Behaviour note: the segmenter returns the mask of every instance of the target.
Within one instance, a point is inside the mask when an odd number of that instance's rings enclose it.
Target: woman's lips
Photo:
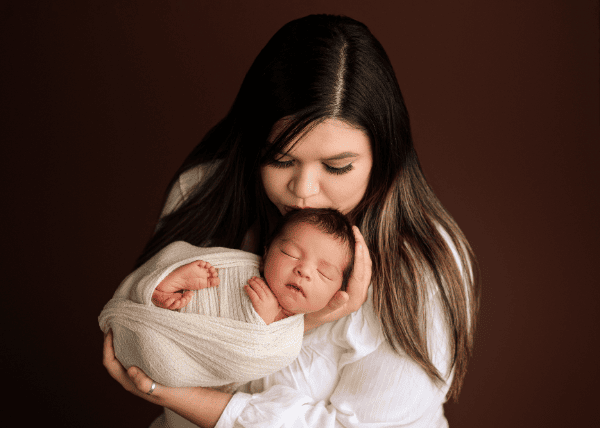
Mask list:
[[[304,209],[313,208],[308,206],[303,207],[295,206],[286,206],[288,205],[284,206],[284,209],[286,213],[296,209]]]

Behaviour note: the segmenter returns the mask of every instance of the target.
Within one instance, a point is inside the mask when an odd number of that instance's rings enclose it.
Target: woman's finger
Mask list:
[[[137,391],[144,394],[157,397],[160,393],[160,386],[150,378],[140,369],[132,365],[127,371],[127,375],[132,382]],[[152,387],[154,383],[154,390]],[[148,392],[153,391],[150,393]]]
[[[364,239],[357,226],[353,226],[356,242],[355,264],[348,285],[348,293],[350,297],[351,305],[354,308],[359,307],[366,299],[371,278],[371,270],[372,262]]]
[[[111,376],[125,387],[123,382],[126,378],[126,372],[124,368],[121,364],[117,359],[115,353],[113,343],[113,334],[111,329],[105,336],[104,342],[103,355],[103,364]]]
[[[332,312],[337,310],[341,308],[347,303],[349,299],[349,295],[346,292],[339,290],[333,297],[329,302],[327,307]]]
[[[104,339],[103,354],[103,364],[114,379],[113,373],[115,370],[115,362],[119,362],[116,359],[113,344],[113,337],[112,330],[109,330],[105,335]]]
[[[113,343],[113,335],[111,330],[105,336],[103,354],[103,364],[109,373],[123,388],[132,393],[147,400],[156,404],[160,404],[160,391],[163,387],[155,383],[155,387],[151,395],[146,394],[151,390],[153,382],[142,370],[136,367],[131,367],[127,371],[116,358]]]

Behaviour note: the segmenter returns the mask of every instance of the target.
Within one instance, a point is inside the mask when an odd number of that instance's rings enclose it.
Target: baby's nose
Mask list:
[[[310,280],[311,278],[310,270],[304,265],[297,265],[295,269],[295,273],[304,279]]]

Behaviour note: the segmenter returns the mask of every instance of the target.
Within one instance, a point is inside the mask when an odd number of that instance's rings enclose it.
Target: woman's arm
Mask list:
[[[112,339],[112,332],[105,336],[104,351],[104,364],[110,375],[122,385],[128,391],[153,403],[167,407],[191,421],[201,426],[214,426],[232,396],[228,394],[206,388],[170,388],[159,385],[150,397],[147,393],[153,381],[137,368],[130,368],[128,372],[115,357]],[[341,318],[357,310],[366,299],[371,273],[371,262],[368,251],[363,238],[356,227],[355,234],[357,240],[354,270],[348,284],[347,293],[343,292],[342,299],[334,298],[327,309],[322,311],[315,317],[311,319],[310,329],[322,324]]]
[[[314,353],[309,347],[297,362],[266,378],[267,390],[255,394],[239,393],[233,395],[204,388],[168,388],[158,385],[151,396],[145,394],[153,382],[141,372],[131,368],[128,374],[121,366],[120,372],[114,375],[106,361],[107,369],[129,391],[153,403],[167,407],[201,427],[229,428],[233,426],[258,426],[268,428],[290,428],[299,426],[325,428],[343,427],[350,428],[361,428],[374,425],[381,427],[425,428],[446,426],[442,408],[448,389],[447,385],[436,385],[422,369],[406,355],[398,355],[383,341],[374,339],[371,329],[364,326],[371,323],[360,316],[350,325],[349,332],[352,336],[347,337],[357,349],[347,349],[336,362],[332,361],[321,343],[316,344]],[[332,394],[325,397],[318,397],[318,387],[331,385]],[[353,355],[361,352],[362,347],[376,349],[357,358]],[[105,347],[110,347],[112,342],[108,337]],[[344,339],[335,333],[336,340]]]
[[[305,337],[303,348],[297,360],[287,367],[257,382],[253,382],[250,391],[255,394],[236,393],[222,415],[216,428],[256,426],[277,428],[308,427],[330,428],[337,427],[355,428],[378,427],[429,428],[448,427],[442,411],[450,380],[445,384],[438,384],[429,377],[425,371],[406,354],[394,352],[384,339],[370,299],[357,313],[343,320],[322,327]],[[434,319],[429,332],[434,362],[444,377],[451,379],[448,375],[449,352],[447,331],[443,326],[443,319],[434,304],[432,315]]]
[[[129,392],[152,403],[169,408],[199,426],[205,428],[211,428],[215,426],[225,408],[231,399],[233,395],[207,388],[172,388],[157,384],[151,395],[146,394],[151,388],[153,381],[139,369],[135,367],[126,370],[116,358],[114,352],[112,331],[105,335],[103,363],[109,374],[123,386]]]

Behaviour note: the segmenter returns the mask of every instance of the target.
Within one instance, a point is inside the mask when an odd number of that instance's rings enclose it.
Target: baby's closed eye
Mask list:
[[[301,255],[297,249],[296,249],[292,246],[288,245],[288,246],[281,247],[280,250],[283,254],[294,259],[298,260],[301,256]]]
[[[337,274],[333,268],[321,268],[317,271],[321,276],[330,281],[332,281],[336,280],[338,276]]]
[[[326,279],[331,281],[332,279],[332,278],[323,273],[324,272],[318,271],[320,275]]]

